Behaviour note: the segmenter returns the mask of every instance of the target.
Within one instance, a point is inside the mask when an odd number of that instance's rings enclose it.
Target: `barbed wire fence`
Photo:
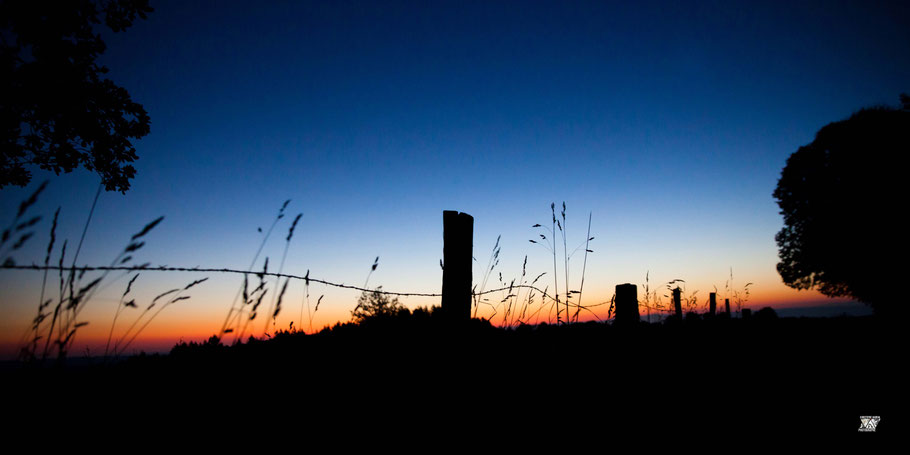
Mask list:
[[[341,283],[337,283],[321,279],[293,274],[252,270],[244,270],[225,268],[182,267],[172,266],[91,266],[87,265],[79,266],[73,266],[2,264],[0,269],[68,272],[81,273],[96,271],[114,271],[135,272],[147,271],[168,272],[188,272],[221,273],[264,276],[303,281],[307,283],[317,283],[337,288],[402,297],[442,297],[443,293],[411,292],[404,292],[384,290],[380,288],[369,288]],[[527,284],[515,284],[508,286],[471,293],[474,297],[518,289],[528,289],[540,293],[543,298],[555,301],[555,297],[536,286]],[[596,318],[601,318],[589,308],[605,305],[608,301],[590,305],[581,305],[570,303],[572,307],[591,312]]]
[[[480,283],[474,283],[471,271],[472,258],[473,217],[464,213],[444,211],[444,260],[439,261],[443,271],[442,292],[393,291],[367,287],[369,277],[362,287],[311,277],[309,269],[304,276],[282,272],[288,248],[302,213],[295,218],[285,240],[285,249],[277,272],[268,272],[268,257],[262,270],[252,270],[274,228],[283,217],[290,200],[285,201],[265,235],[248,270],[228,268],[137,265],[126,265],[133,259],[133,254],[145,245],[144,237],[163,220],[164,216],[156,218],[131,237],[129,243],[108,266],[77,265],[77,258],[97,204],[100,188],[95,197],[70,266],[64,264],[67,242],[63,241],[59,263],[55,265],[50,262],[55,242],[60,208],[55,212],[46,255],[42,265],[34,263],[27,265],[16,263],[10,256],[36,234],[34,228],[42,219],[41,215],[24,217],[47,186],[46,180],[31,196],[23,201],[8,228],[4,229],[0,241],[0,269],[44,272],[37,315],[23,338],[32,333],[31,354],[46,357],[53,345],[62,355],[71,344],[77,329],[89,323],[77,320],[78,315],[92,297],[132,272],[173,272],[235,274],[244,276],[244,284],[233,301],[218,336],[220,340],[236,326],[241,330],[234,334],[234,342],[241,341],[266,291],[265,276],[276,280],[272,294],[272,308],[267,315],[267,323],[275,324],[283,295],[291,280],[303,281],[307,288],[305,299],[309,298],[310,283],[386,296],[441,298],[441,306],[445,309],[447,299],[466,311],[467,318],[482,305],[488,305],[493,312],[485,319],[491,323],[502,308],[500,327],[507,327],[540,322],[541,314],[546,314],[546,322],[552,322],[554,309],[557,323],[570,323],[573,307],[577,323],[580,311],[589,313],[600,322],[605,320],[591,308],[609,304],[612,313],[613,301],[580,305],[580,291],[566,290],[565,301],[543,289],[524,281],[525,271],[523,266],[521,278],[504,285],[493,289],[485,289],[491,267]],[[157,310],[123,346],[114,345],[113,352],[122,352],[161,310],[173,303],[190,298],[181,294],[209,277],[192,282],[183,289],[173,289],[157,296],[127,332],[131,332],[139,321],[164,297]],[[54,299],[44,299],[48,275],[50,271],[60,272],[60,298],[54,307]],[[255,307],[248,309],[247,278],[251,275],[259,277],[258,300]],[[111,336],[120,311],[125,307],[136,307],[135,301],[125,301],[136,275],[121,296],[111,329]],[[102,272],[102,276],[85,285],[80,282],[87,272]],[[498,304],[481,297],[501,292],[507,294]],[[542,298],[535,311],[530,311],[535,291]],[[119,277],[102,283],[110,272],[125,272]],[[45,336],[40,335],[42,323],[50,320]],[[316,309],[309,313],[311,333],[313,317],[319,305],[317,300]],[[570,301],[572,292],[579,294],[578,303]],[[242,294],[244,298],[243,305],[236,304]],[[521,290],[527,290],[524,299],[520,299]],[[44,337],[42,351],[37,344]],[[522,311],[513,313],[513,304]],[[450,222],[455,218],[461,220],[457,224]],[[453,292],[453,282],[459,290]],[[286,280],[280,290],[281,279]],[[267,334],[268,324],[262,334]],[[301,304],[301,324],[303,311]]]
[[[384,290],[380,287],[371,288],[334,282],[309,276],[309,269],[304,277],[297,274],[225,268],[188,267],[172,266],[153,266],[148,264],[127,266],[92,266],[88,265],[76,266],[30,264],[29,265],[6,263],[0,265],[0,269],[13,270],[24,270],[65,273],[70,276],[81,275],[90,272],[126,272],[121,277],[133,272],[176,272],[232,274],[246,276],[270,277],[278,280],[275,285],[277,289],[281,279],[286,279],[285,288],[290,280],[302,281],[308,286],[312,283],[322,284],[330,287],[396,297],[419,297],[442,298],[443,292],[409,292]],[[542,299],[536,311],[532,313],[525,313],[510,321],[507,312],[503,317],[499,327],[511,327],[518,324],[527,323],[536,316],[543,310],[548,307],[546,300],[550,300],[548,313],[552,313],[555,306],[558,311],[556,298],[543,289],[531,284],[520,283],[481,291],[471,290],[472,306],[481,306],[481,296],[503,292],[509,294],[499,304],[504,304],[508,299],[518,297],[513,291],[522,289],[539,293]],[[238,326],[245,311],[242,305],[238,308],[235,301],[231,305],[226,322],[218,334],[219,341],[234,330],[231,326],[232,316],[236,317]],[[71,334],[60,334],[58,342],[61,353],[70,343],[70,339],[75,335],[75,331],[82,323],[77,322],[74,315],[65,326],[72,327]],[[584,306],[569,302],[569,307],[588,312],[599,321],[605,321],[591,308],[613,303],[609,301]],[[114,355],[119,355],[135,340],[142,328],[124,344],[122,340],[114,346]],[[233,343],[242,342],[249,322],[239,331],[234,333]],[[493,318],[498,314],[497,305],[490,304],[494,313],[485,319],[492,322]],[[179,300],[189,298],[178,294],[168,301],[164,306]],[[35,331],[36,337],[33,341],[38,342],[37,331],[40,320],[36,320],[34,326],[28,332]],[[185,290],[208,279],[207,277],[201,280],[196,280],[184,289]],[[40,350],[36,344],[32,349],[32,355],[36,355]],[[50,349],[46,345],[42,357],[47,357]],[[52,326],[47,337],[49,338],[54,330]],[[72,291],[68,299],[73,301]],[[91,284],[102,281],[100,278]],[[269,319],[274,321],[276,314]],[[551,315],[547,322],[552,322]],[[128,284],[126,292],[130,292]],[[526,308],[531,305],[529,300]],[[76,302],[77,309],[80,303]],[[162,294],[167,294],[177,289]],[[81,290],[78,294],[83,295]]]

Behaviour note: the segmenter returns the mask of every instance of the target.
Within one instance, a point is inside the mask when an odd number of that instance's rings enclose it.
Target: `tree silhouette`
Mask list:
[[[825,295],[851,297],[868,304],[878,313],[892,310],[885,301],[885,257],[895,250],[902,235],[899,231],[896,208],[892,205],[900,194],[897,183],[901,181],[899,164],[910,150],[910,97],[901,94],[902,108],[874,107],[857,111],[849,119],[829,124],[821,129],[811,143],[801,147],[789,157],[774,193],[783,216],[784,226],[776,236],[780,260],[777,269],[785,284],[796,289],[817,289]]]
[[[10,185],[27,186],[32,174],[25,166],[33,165],[58,173],[71,171],[80,165],[99,174],[106,189],[126,192],[136,172],[131,164],[137,157],[130,138],[137,139],[149,134],[149,117],[141,105],[132,101],[128,92],[102,76],[109,70],[94,61],[105,49],[105,44],[94,28],[103,19],[105,25],[116,33],[128,28],[137,17],[144,18],[151,10],[147,0],[112,0],[45,2],[0,0],[0,64],[3,76],[0,88],[0,188]]]
[[[374,291],[364,291],[358,299],[358,303],[352,313],[353,321],[359,323],[368,320],[396,316],[400,313],[409,311],[400,302],[397,297],[393,298],[386,294],[380,292],[381,286]]]

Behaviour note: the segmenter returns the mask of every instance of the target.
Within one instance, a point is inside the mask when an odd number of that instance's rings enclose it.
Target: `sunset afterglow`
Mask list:
[[[248,270],[252,287],[268,256],[268,270],[358,287],[406,293],[440,293],[442,280],[443,210],[457,210],[474,216],[473,278],[478,290],[489,271],[485,291],[533,281],[538,289],[580,290],[584,268],[581,321],[606,320],[616,284],[637,283],[642,303],[646,283],[668,309],[668,281],[684,280],[684,298],[697,298],[698,313],[716,289],[718,301],[744,299],[746,308],[774,307],[782,315],[799,316],[798,308],[813,307],[811,315],[872,314],[867,305],[785,287],[778,273],[775,235],[784,225],[772,194],[788,157],[826,125],[868,105],[893,105],[910,80],[910,49],[905,7],[874,8],[864,4],[828,5],[723,2],[694,8],[685,3],[622,2],[436,2],[407,4],[379,2],[225,2],[216,8],[193,2],[152,2],[156,11],[121,33],[103,33],[108,48],[99,60],[151,117],[151,133],[136,142],[136,175],[127,193],[102,191],[75,264],[108,266],[147,223],[163,215],[129,265]],[[112,324],[132,273],[111,271],[81,313],[72,354],[103,355],[109,335],[124,353],[165,352],[178,341],[200,341],[219,333],[244,280],[240,273],[141,271],[125,301],[135,299],[136,308],[124,308]],[[43,265],[55,210],[61,208],[50,265],[56,265],[67,240],[66,267],[71,264],[98,187],[98,175],[83,168],[59,175],[35,168],[29,186],[2,188],[0,206],[4,225],[12,222],[19,206],[45,179],[51,182],[27,213],[43,216],[30,240],[10,254],[18,265]],[[295,328],[311,333],[350,319],[360,291],[291,279],[273,324],[264,313],[224,340]],[[43,271],[0,269],[0,357],[15,358],[41,302]],[[476,314],[502,326],[508,290],[484,295]],[[157,295],[207,277],[206,281],[185,291],[186,299],[145,311]],[[556,322],[555,310],[538,295],[529,309],[545,308],[522,323]],[[45,300],[60,301],[60,274],[51,269],[44,290]],[[439,305],[439,297],[400,297],[409,309]],[[274,304],[283,284],[268,278],[263,308]],[[260,245],[286,199],[291,201],[258,256]],[[487,267],[498,237],[501,251],[491,272]],[[556,255],[539,243],[542,233],[555,242]],[[561,221],[555,234],[532,226],[550,227],[553,215]],[[293,218],[303,213],[289,244],[286,240]],[[583,256],[590,214],[590,254]],[[82,284],[102,274],[87,271]],[[524,288],[514,304],[527,302]]]

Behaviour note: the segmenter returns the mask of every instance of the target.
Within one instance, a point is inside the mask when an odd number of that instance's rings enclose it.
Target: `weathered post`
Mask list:
[[[471,309],[472,264],[473,236],[473,216],[455,211],[443,211],[444,232],[443,275],[441,309],[447,321],[470,321]]]
[[[681,303],[681,289],[677,286],[673,291],[673,298],[676,315],[677,318],[681,321],[683,318]]]
[[[725,301],[725,313],[728,318],[731,316],[731,311],[730,302],[729,298],[726,298]]]
[[[716,299],[716,294],[717,293],[713,292],[709,294],[709,313],[712,317],[716,315],[716,308],[717,304]]]
[[[640,322],[640,317],[637,298],[637,285],[627,283],[616,285],[616,297],[615,306],[616,314],[614,324],[625,325],[630,325]]]

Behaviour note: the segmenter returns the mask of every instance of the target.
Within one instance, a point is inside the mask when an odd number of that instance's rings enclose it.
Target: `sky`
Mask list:
[[[910,7],[899,2],[230,2],[152,1],[154,12],[122,33],[101,32],[108,48],[99,61],[110,68],[108,75],[150,113],[151,133],[137,142],[136,176],[128,193],[103,192],[97,202],[77,263],[106,266],[147,222],[164,215],[133,262],[172,266],[247,269],[284,200],[291,200],[253,268],[278,269],[291,219],[301,213],[282,271],[333,282],[403,292],[438,293],[441,286],[442,210],[458,210],[474,216],[474,282],[480,285],[497,238],[502,252],[485,289],[520,278],[527,255],[526,280],[545,272],[538,285],[566,289],[562,237],[557,236],[558,282],[554,284],[552,253],[530,242],[551,219],[550,203],[566,204],[566,243],[571,251],[585,241],[590,216],[591,254],[579,249],[569,260],[569,288],[578,289],[584,268],[583,301],[593,304],[611,300],[616,283],[634,283],[665,296],[669,280],[684,279],[685,294],[703,303],[716,288],[720,299],[750,289],[746,307],[787,309],[826,306],[834,313],[864,313],[866,307],[785,286],[776,271],[777,251],[774,236],[783,223],[772,193],[788,156],[812,140],[820,128],[865,106],[898,104],[898,94],[910,91]],[[209,276],[151,321],[127,350],[166,350],[176,342],[205,339],[220,329],[243,280],[238,275],[142,271],[130,291],[140,308],[123,310],[112,333],[113,314],[131,276],[112,272],[79,317],[88,322],[76,339],[79,352],[100,353],[110,333],[116,342],[157,294]],[[0,212],[10,223],[19,204],[46,178],[51,182],[30,213],[44,216],[32,241],[12,256],[20,264],[43,263],[54,210],[61,208],[54,262],[64,238],[75,248],[98,187],[98,177],[84,169],[60,176],[36,169],[30,186],[0,190]],[[295,325],[309,331],[349,319],[359,292],[291,281],[275,327],[259,319],[252,333]],[[2,270],[0,274],[0,355],[14,353],[38,308],[41,272]],[[501,292],[480,306],[479,314],[499,321]],[[438,298],[401,298],[409,308],[438,304]],[[607,304],[584,314],[585,319],[607,319]]]

